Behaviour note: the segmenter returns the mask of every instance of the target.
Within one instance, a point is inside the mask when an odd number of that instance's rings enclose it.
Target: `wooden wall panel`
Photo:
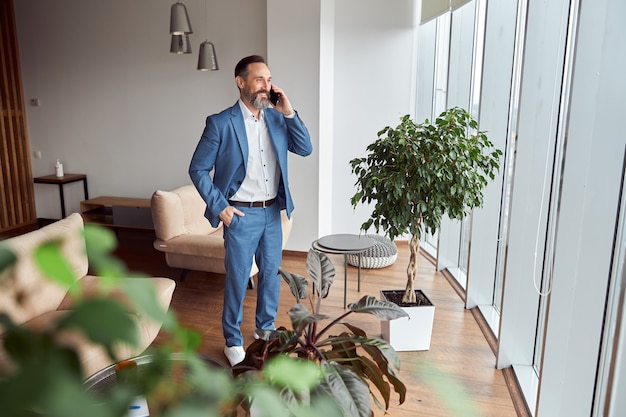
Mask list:
[[[37,221],[34,198],[34,193],[24,100],[22,90],[21,76],[17,35],[14,14],[13,0],[0,0],[0,132],[1,136],[0,149],[0,232],[16,228],[30,225]]]

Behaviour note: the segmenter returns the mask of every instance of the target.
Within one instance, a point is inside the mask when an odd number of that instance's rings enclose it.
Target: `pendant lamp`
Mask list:
[[[208,41],[208,37],[200,46],[199,54],[198,63],[197,69],[201,71],[215,71],[219,69],[219,68],[216,56],[214,44]],[[208,33],[208,13],[207,0],[205,0],[205,19],[206,29]]]
[[[201,71],[214,71],[219,70],[219,68],[216,56],[214,44],[206,40],[200,46],[198,65],[197,69]]]
[[[183,34],[185,35],[171,35],[171,39],[170,52],[177,54],[188,54],[192,52],[191,45],[189,38],[189,35]]]
[[[178,2],[171,6],[170,27],[170,33],[173,35],[185,35],[189,34],[193,32],[185,4]]]

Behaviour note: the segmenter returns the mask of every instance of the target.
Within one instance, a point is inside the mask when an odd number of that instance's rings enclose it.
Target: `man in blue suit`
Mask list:
[[[262,56],[253,55],[242,59],[235,67],[235,80],[241,96],[234,106],[207,118],[203,133],[191,160],[189,171],[191,179],[207,205],[205,216],[215,228],[222,221],[224,225],[225,263],[226,273],[222,324],[225,341],[224,353],[232,366],[244,360],[243,338],[240,328],[243,317],[243,305],[254,256],[259,270],[258,276],[255,337],[262,337],[274,329],[280,293],[280,279],[278,269],[282,261],[282,240],[281,209],[290,216],[294,207],[288,184],[288,151],[303,156],[311,155],[312,145],[308,130],[295,111],[284,91],[273,84],[270,71]],[[279,98],[270,104],[270,89]]]

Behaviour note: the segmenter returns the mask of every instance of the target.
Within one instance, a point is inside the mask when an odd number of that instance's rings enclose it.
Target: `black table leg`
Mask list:
[[[347,303],[347,265],[348,267],[347,259],[347,255],[344,254],[344,301],[343,306],[345,310]]]
[[[89,199],[88,193],[88,189],[87,178],[84,178],[83,181],[84,195],[84,199],[87,200]]]
[[[361,251],[358,255],[358,292],[360,292],[361,288],[361,263],[362,253]]]
[[[63,184],[59,184],[60,201],[61,205],[61,218],[64,219],[66,215],[64,196]]]

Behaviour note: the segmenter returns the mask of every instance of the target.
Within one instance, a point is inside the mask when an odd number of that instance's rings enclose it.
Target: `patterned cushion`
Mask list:
[[[365,235],[373,240],[374,240],[374,245],[364,251],[361,256],[361,267],[370,269],[377,268],[382,268],[393,264],[397,258],[397,247],[391,240],[383,236],[375,235]],[[359,258],[358,254],[347,255],[347,261],[351,266],[359,266]]]

